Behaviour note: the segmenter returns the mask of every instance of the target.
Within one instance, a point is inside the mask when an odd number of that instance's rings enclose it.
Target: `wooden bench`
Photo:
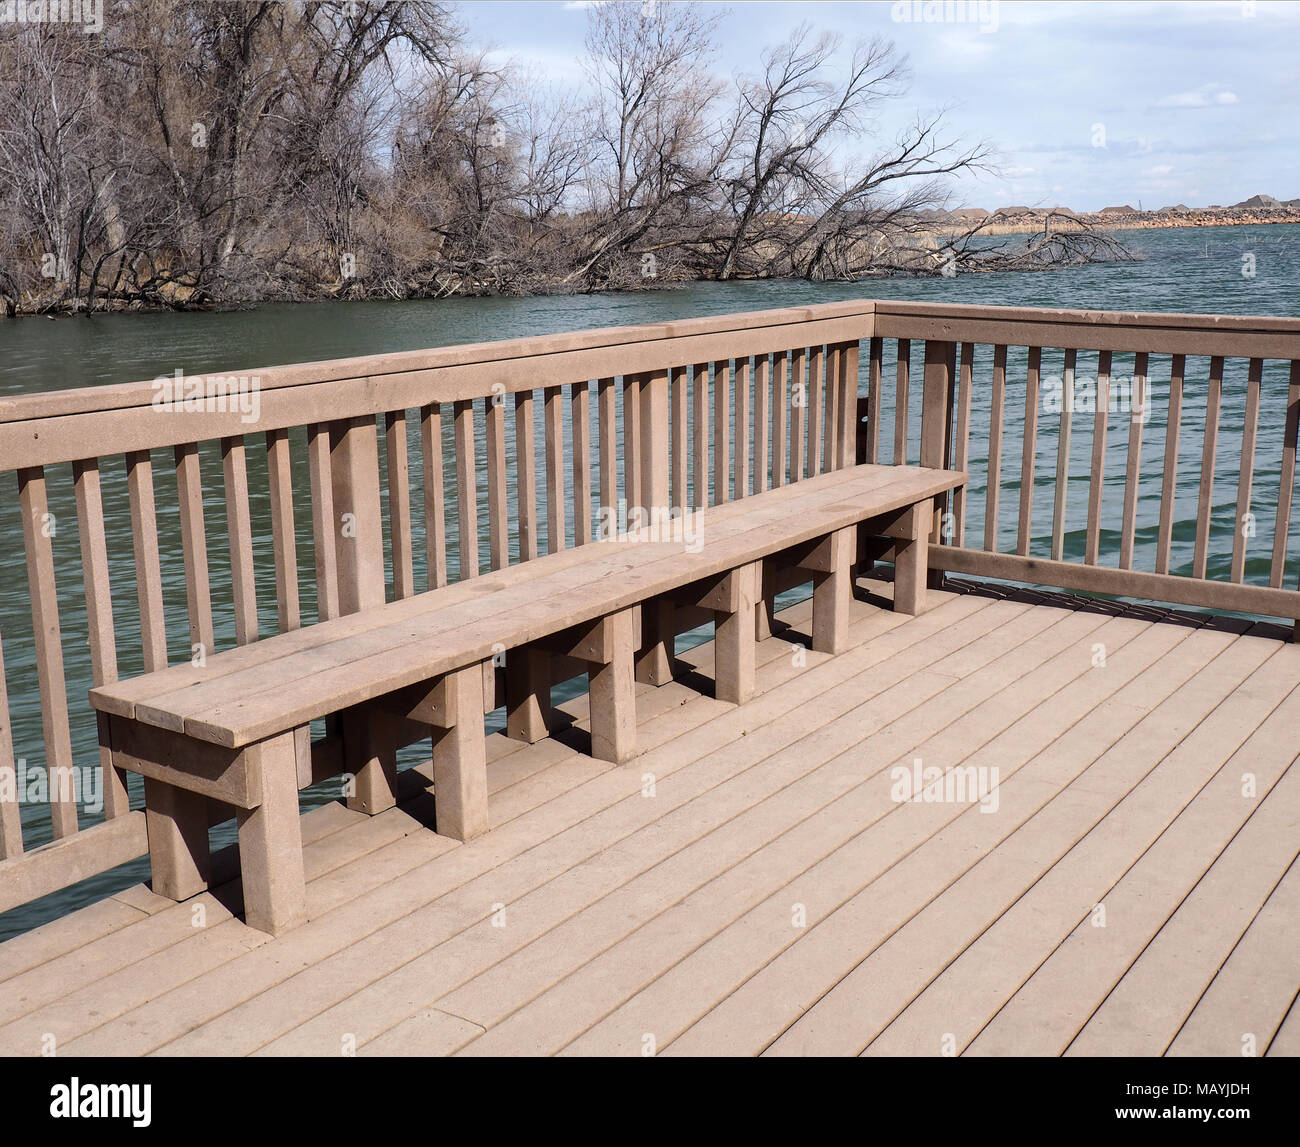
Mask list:
[[[741,704],[754,693],[754,642],[764,623],[765,567],[795,569],[797,580],[813,580],[813,648],[838,653],[846,639],[854,570],[871,537],[894,540],[895,609],[915,614],[923,608],[935,497],[964,483],[964,473],[864,465],[840,470],[697,513],[690,536],[664,538],[665,521],[624,538],[591,544],[210,656],[204,666],[185,664],[91,690],[113,765],[143,775],[153,884],[155,892],[181,901],[208,887],[211,800],[233,806],[236,814],[246,919],[250,925],[277,935],[305,919],[305,891],[297,790],[312,782],[310,722],[334,717],[342,729],[344,770],[355,778],[349,805],[374,815],[396,803],[396,752],[401,747],[431,737],[437,832],[468,841],[488,829],[484,713],[494,654],[507,649],[507,732],[529,741],[545,734],[550,688],[549,657],[575,658],[589,670],[592,755],[621,763],[636,753],[635,680],[665,681],[671,673],[674,611],[686,606],[711,611],[716,621],[716,691],[719,698]]]

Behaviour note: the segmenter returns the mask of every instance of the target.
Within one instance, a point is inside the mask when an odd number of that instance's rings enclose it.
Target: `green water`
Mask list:
[[[1040,273],[818,285],[797,282],[701,284],[641,293],[570,297],[276,305],[245,312],[0,320],[0,396],[152,378],[159,375],[234,372],[286,363],[865,297],[997,305],[1271,315],[1300,314],[1300,226],[1130,232],[1126,239],[1144,261]],[[6,473],[7,496],[0,496],[0,618],[16,757],[38,766],[44,755],[15,478]],[[1257,445],[1253,503],[1260,511],[1258,535],[1248,544],[1247,580],[1267,584],[1287,387],[1286,365],[1269,363],[1265,371]],[[134,580],[121,459],[104,464],[105,510],[122,676],[141,671]],[[1226,375],[1214,493],[1210,576],[1227,577],[1233,533],[1246,365],[1232,362]],[[1172,570],[1190,571],[1208,360],[1187,360]],[[1152,356],[1152,413],[1144,427],[1135,567],[1152,569],[1165,435],[1168,357]],[[83,601],[66,592],[61,604],[75,759],[80,764],[95,761],[94,724],[84,697],[91,680]],[[162,451],[155,458],[171,659],[189,656],[174,493]],[[1014,542],[1026,356],[1013,349],[1009,356],[999,535],[1002,549]],[[0,917],[0,940],[146,877],[148,865],[138,861]],[[987,476],[990,352],[983,348],[975,369],[967,529],[971,544],[982,543]],[[275,598],[264,463],[251,449],[250,473],[261,632],[275,632]],[[1093,423],[1091,414],[1074,415],[1067,511],[1066,558],[1082,558]],[[1116,562],[1129,420],[1113,413],[1108,424],[1107,478],[1103,496],[1102,562]],[[1049,554],[1058,419],[1044,412],[1039,419],[1032,553]],[[78,585],[81,577],[69,467],[54,467],[49,471],[51,510],[71,527],[55,534],[56,577],[63,588]],[[221,645],[232,633],[224,506],[213,497],[206,508],[214,610]],[[886,348],[882,458],[892,458],[893,346]],[[23,809],[28,846],[48,839],[48,814],[33,805]],[[312,568],[310,521],[302,504],[297,513],[300,569]],[[920,386],[911,390],[909,459],[915,462],[920,416]],[[1293,525],[1286,585],[1293,586],[1300,568],[1300,534]],[[306,489],[303,437],[293,437],[296,489]],[[201,455],[208,484],[220,475],[220,461],[211,445]],[[334,798],[336,783],[305,793],[307,805]],[[1044,351],[1043,377],[1061,372],[1061,355]],[[315,616],[309,578],[303,577],[303,617]],[[1112,376],[1132,371],[1132,355],[1115,355]],[[1096,355],[1079,354],[1078,377],[1095,372]],[[1255,256],[1255,276],[1241,274],[1246,253]],[[913,379],[919,379],[921,347],[913,347]],[[418,448],[413,453],[412,485],[419,489]],[[416,585],[425,584],[417,555]]]

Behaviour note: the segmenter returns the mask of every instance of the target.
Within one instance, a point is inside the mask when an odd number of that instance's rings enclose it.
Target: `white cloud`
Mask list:
[[[1173,165],[1164,164],[1151,167],[1145,170],[1144,174],[1156,176],[1161,176],[1170,174],[1173,170]]]
[[[1193,91],[1177,93],[1165,96],[1158,100],[1156,106],[1166,108],[1203,108],[1216,105],[1221,106],[1237,104],[1239,100],[1236,94],[1216,83],[1208,83]]]

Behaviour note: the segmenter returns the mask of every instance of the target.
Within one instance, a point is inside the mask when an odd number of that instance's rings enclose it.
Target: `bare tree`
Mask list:
[[[589,204],[601,221],[570,279],[583,276],[625,254],[656,227],[679,223],[710,194],[716,167],[711,112],[723,86],[706,71],[715,51],[712,36],[720,17],[694,5],[663,2],[649,5],[622,0],[592,8],[586,41],[588,71],[595,92],[590,133],[598,148],[589,171]]]

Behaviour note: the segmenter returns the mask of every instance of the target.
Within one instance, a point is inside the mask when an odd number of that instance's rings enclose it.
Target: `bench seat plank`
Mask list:
[[[92,703],[101,711],[128,718],[135,717],[134,705],[192,685],[207,682],[318,647],[321,643],[363,633],[434,612],[461,601],[478,600],[491,591],[531,581],[542,574],[580,566],[591,560],[591,551],[575,547],[471,579],[447,585],[405,599],[320,622],[286,634],[221,651],[202,667],[186,662],[137,677],[125,679],[91,692]],[[709,510],[707,519],[712,525],[746,511],[749,499],[734,501]],[[810,492],[834,484],[842,471],[807,480],[800,489]],[[634,539],[601,542],[604,551],[645,544]],[[897,478],[897,471],[892,467],[877,467],[879,485]]]
[[[963,473],[930,469],[858,466],[731,503],[729,514],[705,512],[701,548],[693,554],[682,541],[623,541],[597,547],[579,563],[552,570],[541,560],[510,569],[513,584],[493,583],[495,574],[368,611],[379,624],[349,633],[342,618],[259,643],[266,650],[281,641],[286,652],[219,675],[202,675],[196,682],[189,666],[179,667],[190,683],[174,689],[171,670],[151,675],[153,691],[131,693],[114,684],[91,691],[94,705],[108,711],[128,700],[135,719],[233,749],[491,656],[496,642],[516,646],[655,597],[682,584],[736,568],[787,548],[942,493],[966,481]],[[410,609],[424,598],[425,609]],[[215,667],[225,654],[209,659]]]

